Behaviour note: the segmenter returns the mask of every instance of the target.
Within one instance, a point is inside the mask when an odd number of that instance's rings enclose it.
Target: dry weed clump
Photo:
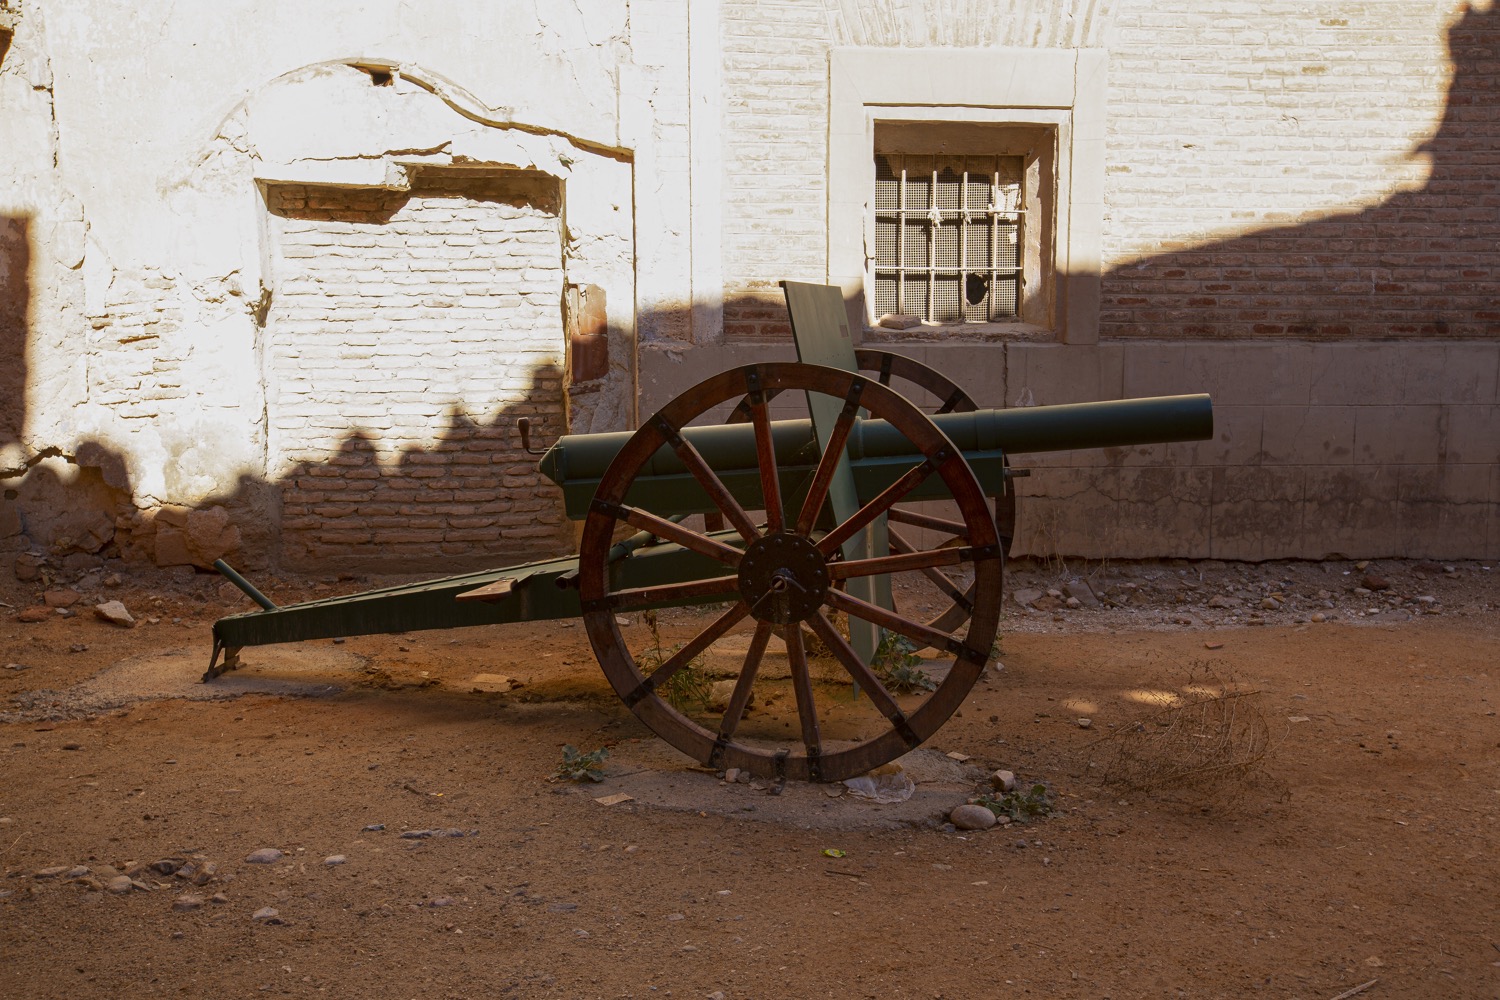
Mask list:
[[[1204,664],[1195,664],[1185,683],[1174,685],[1155,685],[1133,693],[1144,709],[1086,748],[1086,764],[1102,786],[1116,791],[1175,797],[1208,810],[1233,808],[1250,789],[1270,780],[1264,765],[1273,746],[1270,724],[1261,702],[1261,692],[1220,677]]]

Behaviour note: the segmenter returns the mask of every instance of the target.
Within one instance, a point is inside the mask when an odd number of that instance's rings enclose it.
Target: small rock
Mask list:
[[[1025,607],[1033,605],[1037,600],[1041,599],[1044,595],[1042,591],[1037,589],[1022,588],[1012,592],[1011,598],[1017,605]]]
[[[224,904],[229,902],[228,896],[221,892],[219,892],[210,897],[210,902],[217,904]]]
[[[111,573],[103,578],[102,582],[104,586],[112,588],[120,586],[123,581],[119,574]]]
[[[917,316],[906,314],[892,314],[888,313],[882,315],[877,322],[877,325],[887,329],[906,330],[921,325],[922,320]]]
[[[1065,601],[1065,605],[1070,609],[1076,609],[1082,606],[1082,602],[1076,597],[1069,596]]]
[[[1365,576],[1362,581],[1362,586],[1370,591],[1381,591],[1389,589],[1391,585],[1389,579],[1372,574]]]
[[[205,900],[203,896],[196,894],[183,894],[173,901],[172,909],[177,912],[191,912],[200,909],[204,904]]]
[[[1076,721],[1077,726],[1082,729],[1087,729],[1091,728],[1092,724],[1091,718],[1080,717]]]
[[[72,868],[67,872],[65,877],[71,880],[75,880],[84,878],[90,874],[90,869],[86,866],[79,865]]]
[[[740,772],[740,768],[727,768],[724,774],[724,781],[728,783],[733,783],[738,780]]]
[[[105,884],[105,888],[112,893],[121,894],[129,892],[137,884],[129,876],[123,875],[117,875],[107,880]]]
[[[5,669],[18,672],[30,669],[29,665],[18,663],[6,663]]]
[[[17,616],[18,621],[24,623],[39,623],[51,619],[55,614],[53,609],[43,606],[32,606],[24,609]]]
[[[958,830],[984,830],[995,826],[997,821],[994,813],[989,809],[981,805],[969,803],[955,807],[949,814],[949,820]]]
[[[1310,617],[1310,621],[1314,623],[1322,623],[1327,621],[1327,616],[1322,612],[1314,612]]]
[[[105,621],[124,627],[133,627],[137,622],[121,601],[113,600],[94,607],[94,612],[97,617]]]
[[[253,913],[251,917],[252,921],[266,924],[279,925],[284,923],[279,914],[278,910],[272,907],[267,906],[259,909]]]
[[[50,608],[68,608],[75,604],[81,599],[81,595],[76,591],[68,588],[59,588],[45,591],[43,595],[43,601]]]
[[[206,885],[215,878],[217,871],[217,865],[213,862],[205,861],[200,864],[190,877],[193,885],[201,887]]]
[[[16,557],[14,565],[14,572],[18,581],[28,581],[35,580],[40,575],[40,571],[45,562],[44,557],[31,553],[22,553]]]
[[[362,832],[380,832],[385,830],[385,825],[378,823],[376,824],[368,824],[362,828]]]
[[[1207,602],[1207,606],[1211,608],[1222,609],[1226,609],[1239,607],[1243,605],[1243,600],[1237,597],[1222,595],[1216,595]]]
[[[327,866],[336,866],[346,864],[346,856],[340,854],[326,857],[323,863]]]
[[[70,866],[65,865],[61,866],[55,866],[42,869],[34,873],[34,877],[40,879],[55,878],[65,874],[69,871]]]
[[[1078,580],[1066,584],[1063,588],[1064,592],[1072,599],[1076,599],[1081,605],[1093,607],[1099,604],[1098,598],[1091,587],[1086,581]]]
[[[401,839],[424,839],[431,838],[437,835],[439,831],[428,829],[421,830],[411,830],[403,831],[400,835]]]
[[[162,875],[173,875],[183,866],[184,862],[180,859],[162,859],[152,863],[148,867],[153,870]]]
[[[252,852],[245,857],[245,862],[256,864],[271,864],[279,860],[284,856],[282,851],[274,848],[262,848]]]
[[[1262,599],[1259,606],[1264,610],[1276,611],[1280,609],[1281,603],[1274,598],[1269,596]]]
[[[78,653],[87,652],[89,648],[88,644],[77,643],[69,645],[69,653]]]
[[[990,785],[996,790],[1007,793],[1015,791],[1017,785],[1017,780],[1013,771],[1001,769],[994,772],[990,778]]]

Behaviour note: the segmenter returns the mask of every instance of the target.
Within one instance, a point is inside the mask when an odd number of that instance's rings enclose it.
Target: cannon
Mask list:
[[[864,773],[924,743],[957,709],[992,657],[1001,615],[1003,565],[1015,519],[1012,456],[1036,452],[1205,439],[1212,435],[1212,401],[1195,395],[1008,409],[983,409],[945,376],[894,353],[850,349],[841,296],[833,287],[784,283],[801,360],[748,365],[719,373],[681,394],[631,432],[564,436],[543,452],[538,469],[560,487],[565,513],[582,523],[577,555],[279,608],[226,565],[219,566],[262,609],[217,620],[207,680],[239,665],[243,647],[318,638],[580,617],[601,668],[623,703],[656,734],[701,764],[776,779],[835,781]],[[667,608],[688,608],[686,641],[663,650],[659,635],[628,642],[621,621]],[[672,694],[673,681],[694,671],[721,680],[719,697],[688,702]],[[898,378],[929,403],[929,414],[892,386]],[[762,709],[781,700],[796,713],[769,712]]]

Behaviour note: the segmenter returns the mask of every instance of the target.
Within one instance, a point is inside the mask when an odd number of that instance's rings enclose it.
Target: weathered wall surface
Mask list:
[[[840,193],[826,187],[828,94],[822,78],[828,51],[841,44],[898,52],[914,45],[1102,47],[1108,56],[1104,205],[1100,225],[1098,344],[998,337],[988,346],[946,343],[940,331],[879,339],[949,372],[986,405],[1023,405],[1209,390],[1216,397],[1216,438],[1201,444],[1029,457],[1018,551],[1089,555],[1246,558],[1401,555],[1451,558],[1500,554],[1500,222],[1492,164],[1500,144],[1500,13],[1485,4],[1466,15],[1464,4],[1271,3],[1119,2],[1101,5],[1041,4],[968,18],[920,18],[912,5],[725,3],[725,340],[709,361],[675,344],[642,353],[643,412],[712,369],[766,357],[787,337],[776,279],[825,280],[834,273],[825,227]],[[923,11],[954,16],[964,4],[933,1]],[[923,80],[909,80],[913,103],[922,104]],[[787,44],[777,24],[795,23]]]
[[[790,353],[777,280],[848,281],[865,193],[834,166],[865,133],[846,132],[832,101],[834,53],[852,53],[900,99],[855,114],[960,115],[1055,130],[1058,201],[1032,223],[1058,229],[1053,328],[969,337],[926,328],[877,338],[951,373],[985,404],[1015,405],[1206,389],[1217,394],[1219,427],[1213,443],[1039,458],[1021,523],[1020,550],[1105,556],[1500,555],[1499,215],[1493,164],[1500,137],[1500,11],[1459,4],[1197,0],[1059,0],[999,6],[974,0],[575,0],[561,4],[355,2],[186,5],[160,0],[4,0],[0,85],[0,547],[89,565],[104,556],[201,566],[223,554],[254,563],[427,566],[528,555],[568,544],[551,495],[519,454],[514,416],[539,417],[539,434],[625,427],[713,370]],[[594,384],[570,384],[562,303],[570,284],[597,286],[607,300],[608,375]],[[1068,81],[1028,79],[1034,66],[1068,67]]]
[[[520,473],[514,414],[542,415],[540,434],[627,426],[634,417],[635,313],[634,151],[657,143],[656,84],[636,79],[628,7],[622,2],[455,4],[419,9],[400,3],[202,5],[24,2],[0,72],[0,273],[8,293],[25,284],[0,326],[6,380],[25,387],[6,401],[0,443],[0,548],[73,555],[80,564],[106,555],[203,566],[217,556],[298,565],[340,554],[347,564],[390,564],[410,556],[429,567],[450,565],[460,544],[472,561],[525,555],[567,543],[532,474]],[[484,290],[427,289],[448,313],[421,333],[378,298],[321,291],[323,311],[306,309],[308,271],[284,253],[285,218],[268,204],[268,191],[299,184],[335,200],[384,191],[435,232],[442,227],[414,190],[458,166],[486,184],[542,176],[553,194],[535,223],[547,231],[545,248],[514,231],[503,244],[445,242],[452,273],[486,282]],[[428,523],[420,539],[382,549],[375,538],[404,507],[389,496],[359,509],[310,500],[295,484],[348,460],[334,436],[377,443],[338,479],[406,483],[436,471],[473,487],[475,453],[486,462],[488,500],[481,511],[417,503]],[[358,342],[345,345],[321,390],[346,423],[312,443],[275,424],[312,419],[287,372],[285,342],[300,308],[305,323],[328,321],[330,331],[381,326],[403,346],[356,376]],[[610,371],[599,383],[566,386],[562,307],[567,283],[597,286],[607,299]],[[386,251],[423,255],[380,242],[410,237],[400,212],[350,239],[350,273],[378,274]],[[384,388],[427,382],[417,409],[390,420]],[[642,242],[665,276],[688,251],[649,237]],[[454,209],[450,222],[471,222],[464,211],[509,212],[505,196],[485,196]],[[691,295],[659,278],[659,294],[680,302]],[[628,119],[620,115],[622,90],[632,94]],[[61,513],[89,510],[87,525]]]

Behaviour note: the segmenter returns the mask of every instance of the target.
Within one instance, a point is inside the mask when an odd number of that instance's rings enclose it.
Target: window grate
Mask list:
[[[933,323],[980,323],[1013,320],[1019,316],[1022,288],[1022,161],[1020,157],[881,154],[876,156],[874,299],[875,314],[908,314]]]

